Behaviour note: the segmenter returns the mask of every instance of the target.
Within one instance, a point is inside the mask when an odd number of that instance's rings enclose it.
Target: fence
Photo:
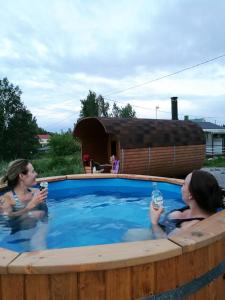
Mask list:
[[[206,156],[212,156],[210,157],[216,156],[220,156],[225,155],[225,147],[219,146],[208,146],[207,144],[206,149]]]

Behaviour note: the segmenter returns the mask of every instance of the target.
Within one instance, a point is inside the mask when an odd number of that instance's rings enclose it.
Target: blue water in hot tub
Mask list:
[[[152,182],[150,181],[127,179],[81,179],[77,180],[68,180],[49,183],[49,192],[47,202],[49,212],[47,221],[43,223],[39,222],[37,226],[30,230],[24,230],[12,235],[11,230],[6,224],[4,218],[1,219],[0,247],[7,248],[16,251],[21,252],[42,249],[48,249],[73,247],[123,242],[123,238],[127,231],[131,229],[150,228],[149,211],[150,198],[152,190]],[[164,197],[164,202],[165,212],[184,206],[181,196],[181,187],[178,185],[158,182],[157,185]]]

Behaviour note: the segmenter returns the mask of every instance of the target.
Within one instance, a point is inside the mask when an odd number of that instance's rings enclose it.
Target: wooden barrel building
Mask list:
[[[81,140],[82,146],[82,155],[87,153],[96,161],[102,164],[109,163],[110,155],[115,155],[120,162],[120,166],[119,173],[136,174],[163,176],[183,176],[195,169],[201,168],[205,157],[205,139],[202,129],[196,123],[189,121],[144,119],[134,118],[130,119],[124,118],[105,118],[90,117],[79,120],[75,126],[73,134]]]

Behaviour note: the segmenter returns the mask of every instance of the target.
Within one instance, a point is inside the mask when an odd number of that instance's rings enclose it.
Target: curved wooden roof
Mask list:
[[[200,126],[195,123],[190,121],[170,120],[127,118],[103,118],[89,117],[79,120],[75,126],[73,134],[81,139],[100,135],[107,134],[116,136],[120,143],[121,148],[135,148],[158,147],[192,145],[200,145],[205,144],[204,134]]]

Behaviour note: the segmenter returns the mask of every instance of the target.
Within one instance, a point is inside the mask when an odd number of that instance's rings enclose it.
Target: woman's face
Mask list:
[[[186,204],[187,203],[188,203],[189,200],[191,195],[189,189],[189,185],[191,180],[192,174],[191,172],[190,174],[188,174],[184,181],[184,183],[183,183],[181,191],[182,191],[182,197]]]
[[[27,174],[21,174],[20,178],[22,182],[23,182],[25,186],[29,187],[35,184],[36,182],[37,173],[35,171],[31,163],[30,162],[27,166],[27,170],[28,170]]]

